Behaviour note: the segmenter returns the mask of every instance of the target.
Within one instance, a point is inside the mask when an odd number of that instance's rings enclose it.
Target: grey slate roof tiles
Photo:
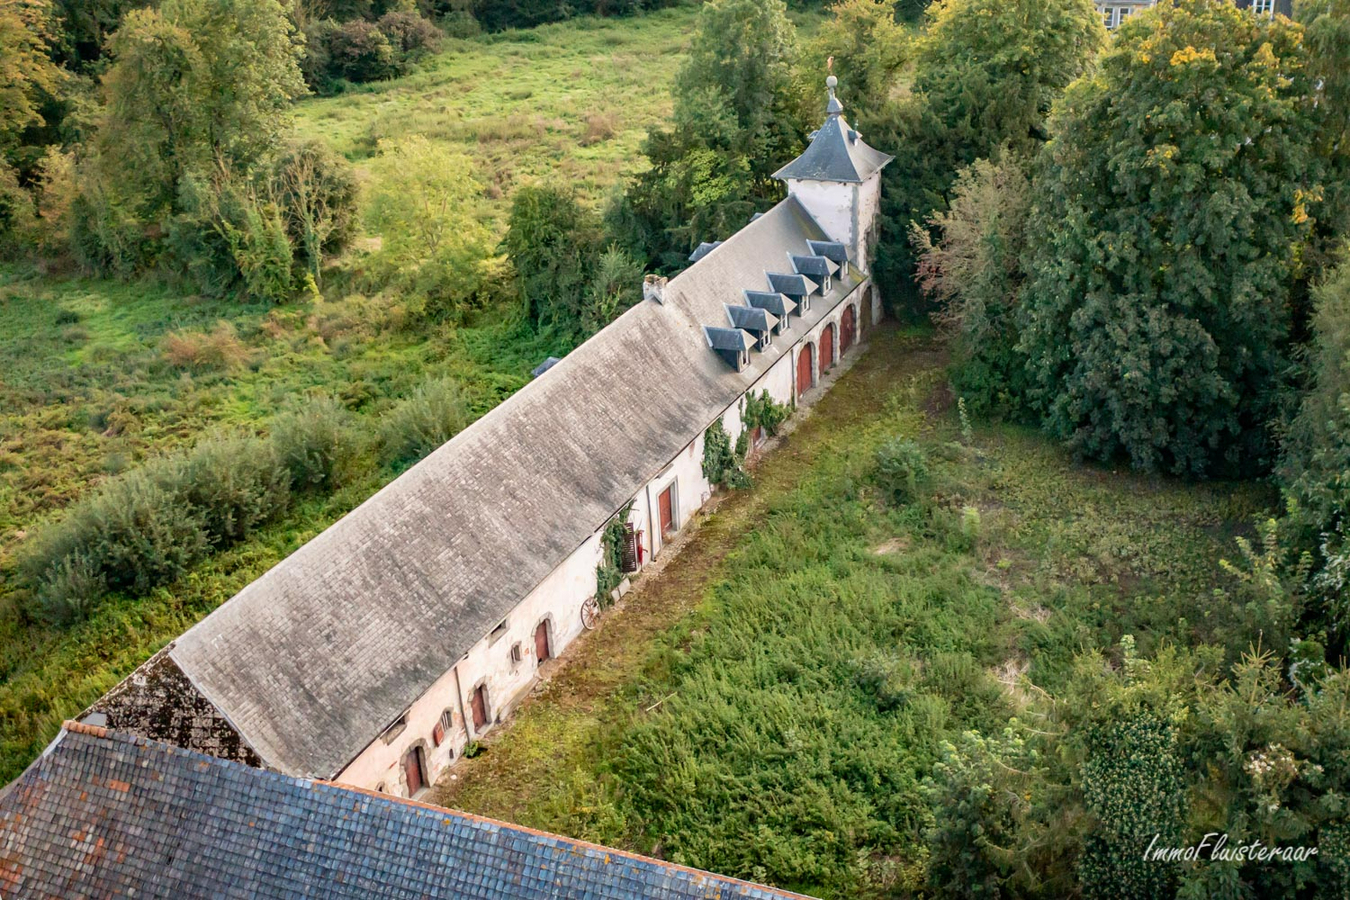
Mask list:
[[[766,276],[771,290],[792,297],[803,297],[809,295],[814,288],[814,284],[799,273],[786,274],[773,272],[768,272]]]
[[[704,329],[710,347],[715,350],[738,351],[750,349],[753,344],[753,337],[738,328],[730,328],[707,326]]]
[[[846,183],[861,183],[890,162],[892,157],[869,147],[837,111],[828,116],[821,128],[811,136],[810,144],[800,156],[776,172],[773,177],[782,180],[794,179]]]
[[[257,769],[141,738],[71,723],[24,775],[0,792],[0,897],[98,897],[126,895],[173,898],[351,898],[388,897],[502,900],[521,898],[611,898],[615,900],[770,900],[802,896],[450,810]]]
[[[734,328],[760,334],[771,330],[778,322],[778,318],[762,308],[746,306],[727,304],[726,308],[729,320]]]
[[[712,242],[703,242],[692,252],[688,258],[692,262],[697,262],[713,250],[722,244],[722,240]]]
[[[266,765],[292,775],[334,777],[674,457],[745,392],[794,342],[777,342],[736,371],[710,350],[702,326],[725,321],[727,296],[765,284],[765,274],[825,235],[796,198],[789,197],[666,284],[663,303],[640,302],[537,378],[223,604],[177,640],[168,655],[200,694],[219,710]],[[787,334],[804,333],[832,307],[827,302],[793,322]],[[857,287],[858,280],[839,278],[831,294],[837,299]],[[680,385],[679,390],[651,390],[652,385]]]
[[[848,255],[847,248],[842,242],[808,240],[807,244],[812,254],[824,257],[840,265],[848,262]]]
[[[803,255],[789,254],[792,265],[799,274],[807,276],[820,285],[824,279],[837,271],[837,266],[833,265],[830,260],[823,256],[813,255]]]
[[[746,290],[742,293],[748,305],[768,311],[781,320],[797,308],[797,304],[780,293],[750,290]]]

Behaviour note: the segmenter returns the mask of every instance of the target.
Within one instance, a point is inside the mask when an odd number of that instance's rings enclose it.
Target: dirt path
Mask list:
[[[528,825],[528,807],[559,785],[560,773],[586,762],[587,755],[604,754],[603,735],[614,732],[612,726],[662,698],[635,698],[628,688],[640,679],[656,638],[696,608],[719,575],[720,565],[773,497],[793,488],[811,467],[827,436],[865,423],[902,378],[945,365],[945,353],[932,339],[907,336],[886,325],[873,334],[864,352],[828,376],[839,381],[827,392],[818,392],[810,407],[794,416],[785,432],[754,469],[755,486],[751,491],[720,495],[643,574],[624,600],[604,615],[598,628],[571,645],[561,659],[548,664],[538,685],[510,719],[498,726],[484,742],[487,751],[477,758],[461,760],[436,786],[434,803]]]

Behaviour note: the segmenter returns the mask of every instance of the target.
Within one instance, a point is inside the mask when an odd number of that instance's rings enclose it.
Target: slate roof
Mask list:
[[[727,304],[726,308],[729,320],[733,327],[752,332],[764,333],[771,330],[778,322],[778,318],[762,308],[747,306]]]
[[[823,279],[837,271],[837,266],[832,265],[831,261],[824,256],[812,255],[800,255],[790,254],[791,263],[798,273],[808,276],[819,284],[823,283]]]
[[[467,814],[328,783],[290,777],[104,729],[71,723],[19,779],[0,792],[0,897],[139,896],[185,898],[454,898],[458,900],[583,897],[619,900],[711,900],[792,898],[798,895]]]
[[[702,328],[725,321],[727,299],[765,284],[766,273],[826,235],[796,198],[789,197],[667,283],[662,303],[642,301],[537,378],[223,604],[177,640],[168,654],[196,690],[215,706],[266,765],[289,774],[333,778],[717,417],[732,405],[794,343],[795,337],[751,354],[749,366],[734,372],[710,349]],[[829,300],[793,322],[787,336],[804,334],[832,307]],[[836,300],[858,287],[857,272],[834,283],[831,295]]]
[[[781,321],[797,308],[797,304],[780,293],[751,290],[744,290],[743,295],[750,306],[768,311]]]
[[[767,280],[772,291],[789,296],[802,297],[809,295],[814,288],[813,284],[811,283],[799,273],[787,274],[771,272],[766,274]]]
[[[707,326],[703,329],[707,338],[709,347],[716,350],[733,351],[749,350],[754,344],[753,337],[745,332],[737,328],[730,328]]]
[[[811,253],[818,256],[822,256],[838,264],[842,265],[849,261],[847,247],[841,242],[811,240],[807,242]]]
[[[532,377],[538,377],[546,372],[561,360],[557,357],[549,356],[531,371]]]
[[[688,258],[692,262],[696,262],[700,260],[713,250],[722,244],[721,240],[713,242],[703,242],[692,252]]]
[[[842,116],[843,108],[834,95],[834,83],[827,79],[829,86],[829,98],[826,121],[818,131],[811,135],[810,144],[800,156],[776,172],[773,177],[782,180],[794,179],[851,183],[862,183],[894,158],[867,145]]]

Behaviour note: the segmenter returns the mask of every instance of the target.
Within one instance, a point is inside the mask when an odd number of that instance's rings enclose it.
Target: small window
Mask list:
[[[822,290],[822,294],[828,293],[831,289],[831,278],[828,274],[824,277],[824,281]]]
[[[489,636],[490,645],[495,643],[506,634],[508,627],[508,621],[504,620],[492,630]]]
[[[453,722],[453,715],[451,709],[445,709],[433,729],[433,744],[437,747],[441,746],[444,742],[447,735],[451,733]]]
[[[523,649],[520,642],[516,642],[510,649],[510,657],[513,665],[518,664],[523,661]]]
[[[1255,13],[1274,17],[1274,0],[1253,0],[1253,9]]]

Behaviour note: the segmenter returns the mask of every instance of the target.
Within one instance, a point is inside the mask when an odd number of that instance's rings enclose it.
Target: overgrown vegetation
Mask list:
[[[682,567],[714,566],[701,605],[648,650],[643,670],[604,703],[618,709],[578,735],[598,701],[569,699],[593,676],[585,671],[530,709],[499,745],[494,780],[469,769],[447,801],[489,815],[505,803],[529,825],[560,830],[827,897],[940,896],[1096,897],[1337,895],[1343,888],[1342,815],[1350,690],[1344,671],[1299,661],[1300,646],[1279,623],[1292,621],[1299,599],[1271,565],[1279,546],[1250,530],[1269,515],[1274,492],[1248,484],[1198,484],[1084,467],[1043,437],[1022,427],[973,423],[967,448],[956,409],[934,410],[946,377],[917,344],[884,334],[791,436],[792,453],[767,457],[744,507],[720,510],[708,526],[724,537]],[[1302,862],[1154,864],[1141,860],[1149,842],[1187,847],[1209,832],[1229,833],[1229,842],[1322,848]],[[887,460],[922,457],[928,475],[900,495],[889,492]],[[530,765],[535,752],[550,760],[542,770]]]
[[[734,444],[719,417],[704,433],[703,456],[701,465],[703,476],[711,485],[735,489],[744,489],[750,487],[751,479],[743,464],[748,451],[748,428],[743,428]]]

